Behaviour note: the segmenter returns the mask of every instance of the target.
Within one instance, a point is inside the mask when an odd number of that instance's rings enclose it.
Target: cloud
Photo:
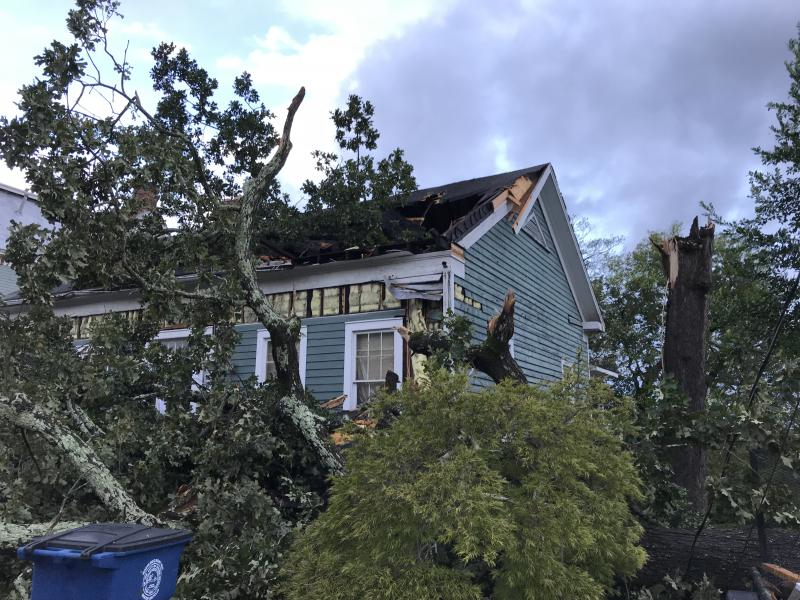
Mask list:
[[[758,165],[750,147],[770,143],[768,101],[785,97],[789,82],[782,62],[788,58],[786,44],[800,15],[800,7],[791,0],[757,3],[746,0],[683,0],[637,3],[621,0],[587,3],[579,0],[485,3],[474,0],[462,3],[438,19],[418,24],[399,39],[388,39],[372,47],[353,76],[358,92],[375,103],[377,122],[387,145],[405,147],[423,186],[493,173],[503,164],[516,168],[552,161],[571,212],[589,217],[603,233],[621,233],[636,241],[651,229],[666,229],[674,220],[689,221],[702,201],[710,201],[731,216],[749,213],[747,172]]]
[[[284,16],[311,32],[302,37],[293,34],[287,26],[272,25],[262,37],[253,41],[253,49],[247,56],[223,55],[216,62],[217,69],[230,75],[245,70],[251,73],[255,84],[266,92],[265,101],[272,107],[285,107],[294,93],[302,86],[307,86],[307,95],[293,127],[293,153],[280,177],[287,188],[295,192],[306,178],[314,173],[313,149],[331,149],[334,131],[328,115],[356,85],[353,74],[375,45],[386,40],[401,40],[408,31],[426,21],[438,21],[452,3],[432,0],[416,0],[405,2],[347,0],[335,3],[319,0],[292,0],[281,3]],[[276,111],[280,120],[285,114],[285,110]]]

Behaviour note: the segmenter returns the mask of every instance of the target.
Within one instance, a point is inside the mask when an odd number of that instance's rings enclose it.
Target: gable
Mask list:
[[[558,379],[562,376],[562,362],[566,360],[574,363],[579,352],[585,357],[585,336],[582,325],[583,321],[557,254],[552,249],[553,239],[545,225],[542,229],[542,244],[523,232],[519,234],[513,230],[513,219],[506,218],[496,224],[465,252],[465,275],[456,279],[456,311],[470,319],[475,343],[483,341],[486,335],[486,324],[502,304],[506,292],[510,287],[516,293],[514,347],[516,359],[529,381],[534,382]],[[491,381],[478,374],[475,379],[476,385],[489,385]],[[543,219],[542,207],[534,207],[537,217]]]
[[[492,200],[494,211],[456,243],[461,247],[468,250],[503,221],[508,221],[514,234],[532,238],[555,254],[559,261],[586,331],[602,331],[604,327],[602,316],[592,288],[576,238],[552,166],[548,164],[542,171],[520,175]],[[505,255],[504,260],[518,260],[514,256]]]

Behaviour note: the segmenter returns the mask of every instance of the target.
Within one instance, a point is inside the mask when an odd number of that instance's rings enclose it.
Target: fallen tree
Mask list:
[[[264,597],[270,593],[277,565],[293,532],[311,519],[324,504],[328,476],[342,471],[341,459],[329,442],[325,417],[303,388],[298,361],[299,318],[275,307],[260,289],[256,274],[266,233],[292,239],[301,215],[282,191],[277,179],[290,154],[292,126],[306,94],[302,87],[290,102],[281,129],[272,126],[276,116],[265,107],[246,72],[235,79],[229,102],[215,100],[218,84],[184,49],[165,42],[152,49],[151,94],[134,90],[127,50],[116,52],[109,31],[119,3],[112,0],[81,0],[68,16],[69,42],[55,41],[35,59],[42,73],[19,91],[19,116],[0,120],[0,155],[8,165],[22,170],[50,226],[15,226],[4,259],[18,273],[23,306],[0,310],[0,501],[3,505],[0,545],[7,552],[21,541],[52,529],[87,521],[118,520],[187,526],[197,533],[186,555],[187,574],[178,592],[189,597]],[[388,162],[373,159],[376,138],[370,105],[353,96],[346,111],[333,113],[340,147],[358,157],[356,162],[326,153],[327,175],[340,184],[336,169],[351,169],[351,184],[325,189],[325,203],[361,201],[373,187],[388,197],[415,186],[410,167],[396,150]],[[245,314],[268,331],[276,378],[267,384],[236,378],[233,358],[238,336],[235,326]],[[75,348],[76,322],[59,315],[58,300],[89,289],[134,300],[138,309],[94,320],[79,332],[86,345]],[[0,594],[18,586],[19,561],[0,561]],[[154,343],[165,326],[189,331],[181,343]]]

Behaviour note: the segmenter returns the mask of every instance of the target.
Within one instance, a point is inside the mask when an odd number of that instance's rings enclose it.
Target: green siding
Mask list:
[[[9,265],[0,264],[0,296],[9,295],[14,293],[18,290],[16,274]]]
[[[469,317],[473,324],[473,331],[476,341],[485,340],[487,320],[500,309],[506,292],[511,287],[517,296],[515,312],[515,357],[531,382],[553,380],[562,376],[562,359],[573,362],[579,350],[585,350],[582,320],[557,254],[539,202],[533,207],[543,228],[547,249],[524,232],[515,233],[510,222],[504,219],[491,228],[483,237],[465,252],[465,279],[456,278],[456,282],[463,287],[467,297],[482,304],[479,309],[457,299],[456,311]],[[482,385],[490,383],[487,377],[476,373],[475,384]]]
[[[306,387],[321,401],[328,400],[343,393],[345,322],[396,317],[404,315],[402,309],[342,315],[302,319],[302,324],[307,327]],[[263,327],[259,324],[248,324],[235,327],[241,336],[233,358],[236,375],[244,379],[254,375],[256,352],[256,332]]]

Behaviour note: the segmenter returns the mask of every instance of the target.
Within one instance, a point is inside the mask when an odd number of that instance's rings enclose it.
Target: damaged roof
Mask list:
[[[535,182],[548,165],[544,164],[520,170],[472,179],[419,190],[411,194],[405,205],[395,210],[405,218],[414,217],[422,219],[421,226],[426,230],[432,229],[441,235],[449,242],[458,242],[487,217],[493,210],[492,200],[501,193],[512,186],[519,177],[526,176]]]
[[[381,227],[389,242],[370,248],[357,247],[345,248],[336,239],[308,240],[303,249],[295,252],[263,239],[258,242],[265,263],[275,263],[276,259],[296,265],[320,263],[361,258],[401,250],[418,253],[436,250],[449,249],[452,243],[458,243],[494,212],[493,200],[512,187],[521,176],[536,182],[549,165],[543,164],[514,171],[440,185],[414,191],[410,195],[382,212]]]

